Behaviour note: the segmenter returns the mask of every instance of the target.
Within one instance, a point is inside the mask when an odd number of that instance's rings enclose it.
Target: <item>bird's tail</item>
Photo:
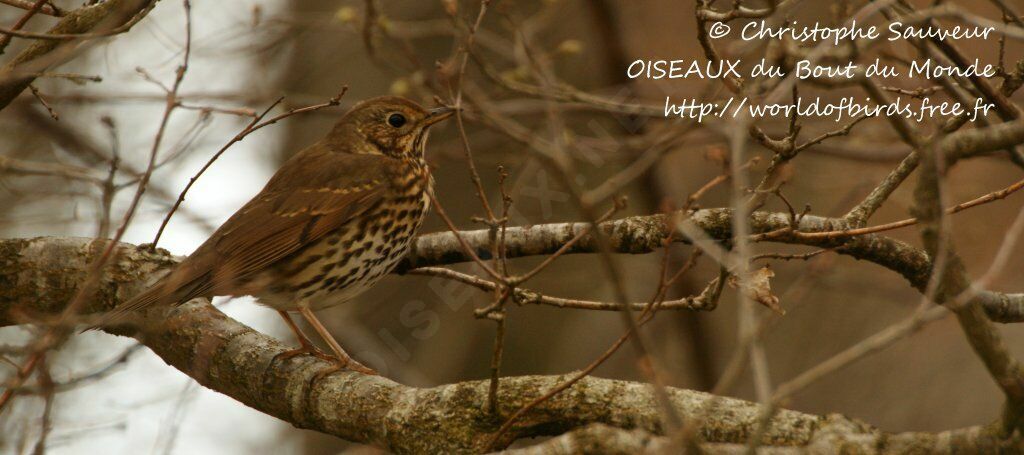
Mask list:
[[[109,311],[101,316],[100,320],[92,326],[86,328],[83,332],[123,323],[128,316],[139,310],[154,306],[178,303],[180,299],[177,293],[170,284],[167,276],[158,281],[147,289],[134,297]]]

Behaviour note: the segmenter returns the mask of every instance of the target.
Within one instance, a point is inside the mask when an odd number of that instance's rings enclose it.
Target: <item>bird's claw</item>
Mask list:
[[[377,376],[381,375],[377,371],[362,364],[354,360],[350,359],[346,364],[341,367],[344,368],[361,373],[367,375]]]
[[[317,372],[310,380],[310,385],[315,384],[324,378],[334,373],[345,369],[358,372],[365,375],[379,376],[378,372],[370,368],[363,365],[356,361],[351,359],[347,362],[343,362],[332,356],[331,358],[336,360],[332,362],[332,365]]]
[[[318,380],[327,375],[345,369],[361,373],[367,375],[379,376],[380,374],[375,370],[364,365],[352,359],[339,359],[337,356],[329,354],[311,345],[304,345],[297,348],[282,352],[274,356],[274,361],[285,360],[302,355],[310,355],[331,363],[332,367],[324,369],[314,377],[314,381]]]
[[[311,355],[326,361],[334,363],[338,363],[340,361],[336,357],[326,353],[311,345],[305,345],[282,352],[274,356],[274,361],[290,359],[302,355]]]

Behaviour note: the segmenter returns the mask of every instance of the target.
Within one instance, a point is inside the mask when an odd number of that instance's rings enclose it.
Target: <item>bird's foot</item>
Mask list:
[[[352,358],[342,359],[327,353],[311,345],[304,345],[297,348],[282,352],[274,356],[274,362],[281,360],[285,360],[302,355],[311,355],[331,363],[332,366],[323,370],[315,376],[314,381],[332,373],[345,369],[368,375],[380,375],[377,371],[362,364]]]
[[[344,368],[361,373],[367,375],[379,376],[380,375],[377,371],[362,364],[350,358],[346,364],[341,367]]]
[[[311,355],[326,361],[334,363],[338,363],[339,359],[336,357],[326,353],[315,347],[315,346],[303,344],[303,345],[297,348],[282,352],[274,356],[274,362],[281,360],[285,360],[302,355]]]
[[[361,364],[353,359],[349,359],[348,362],[343,362],[332,356],[333,361],[331,366],[323,369],[315,374],[310,380],[310,384],[315,384],[325,377],[339,371],[346,370],[355,371],[367,375],[379,376],[378,372]]]

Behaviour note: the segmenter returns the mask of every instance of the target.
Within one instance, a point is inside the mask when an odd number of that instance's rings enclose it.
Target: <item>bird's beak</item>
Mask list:
[[[444,120],[452,116],[455,112],[454,108],[445,106],[432,109],[428,111],[428,115],[423,120],[425,126],[429,126]]]

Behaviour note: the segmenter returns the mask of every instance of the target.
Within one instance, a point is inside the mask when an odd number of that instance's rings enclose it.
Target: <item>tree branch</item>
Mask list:
[[[915,288],[922,291],[927,287],[932,263],[925,252],[904,242],[876,234],[860,236],[834,239],[779,235],[772,236],[771,241],[834,249],[839,253],[874,263],[900,274]],[[669,235],[665,215],[632,216],[599,224],[608,237],[614,252],[633,254],[649,253],[660,249]],[[508,227],[506,233],[507,257],[513,258],[554,253],[563,245],[588,229],[588,223],[573,222],[535,225],[530,227]],[[419,236],[412,248],[410,254],[400,267],[399,272],[419,267],[445,265],[471,261],[452,232],[440,232]],[[1024,322],[1024,293],[1011,294],[980,290],[973,302],[983,307],[988,317],[997,322]],[[718,208],[698,210],[690,215],[691,221],[717,240],[731,239],[732,209]],[[751,231],[754,235],[791,228],[791,216],[785,213],[756,212],[751,215]],[[800,232],[824,232],[851,228],[843,219],[806,215],[801,218],[797,227]],[[490,259],[489,230],[461,231],[462,238],[485,260]],[[592,253],[598,250],[593,236],[583,235],[565,253]],[[11,304],[0,298],[0,325],[9,325],[15,322],[10,314]],[[62,307],[64,300],[32,306],[39,311],[51,312]],[[110,301],[96,301],[88,304],[85,313],[97,312],[91,305],[107,305]],[[129,284],[138,280],[138,276],[127,276],[119,284]],[[30,240],[6,240],[3,245],[15,245]],[[677,232],[671,239],[682,242],[687,237]],[[103,299],[125,297],[102,294]],[[170,261],[170,257],[162,256],[164,261]]]
[[[503,378],[497,415],[487,412],[488,381],[471,381],[428,388],[407,387],[382,377],[343,372],[317,377],[332,365],[311,355],[276,360],[288,347],[229,318],[200,298],[173,309],[155,308],[141,316],[135,336],[169,364],[212,389],[301,428],[312,429],[358,442],[377,445],[398,453],[447,453],[476,451],[508,414],[565,380],[563,376],[527,376]],[[58,312],[84,280],[89,265],[104,248],[104,243],[76,237],[0,240],[0,326],[23,321],[28,313]],[[658,409],[649,384],[587,377],[565,392],[539,405],[524,416],[502,442],[506,444],[520,438],[561,434],[582,427],[584,432],[561,438],[580,438],[593,431],[614,431],[656,440],[661,431]],[[822,417],[783,409],[774,415],[760,439],[764,446],[796,447],[825,442],[875,447],[887,441],[901,441],[900,450],[984,451],[995,448],[1024,448],[1024,441],[1018,433],[1003,441],[986,427],[975,427],[938,434],[887,435],[871,427],[840,416]],[[713,448],[729,448],[721,444],[743,444],[753,433],[761,416],[759,404],[687,390],[670,388],[666,390],[671,403],[687,421],[702,416],[700,435]],[[117,262],[113,260],[86,311],[108,310],[139,290],[147,279],[176,262],[171,256],[123,244]],[[110,331],[126,335],[126,327]]]
[[[904,242],[877,234],[834,239],[797,236],[784,234],[773,236],[769,241],[834,249],[839,253],[874,263],[900,274],[915,288],[922,291],[927,287],[932,262],[924,251]],[[601,223],[600,227],[608,238],[615,253],[642,254],[659,250],[669,235],[665,214],[630,217]],[[588,229],[589,223],[571,222],[535,225],[530,227],[508,227],[505,234],[508,258],[552,254],[567,242]],[[470,261],[451,231],[420,236],[399,271],[420,267],[443,265]],[[974,299],[994,322],[1024,322],[1024,293],[1008,294],[982,290]],[[732,239],[732,210],[724,208],[697,210],[690,215],[690,220],[715,240]],[[750,216],[751,234],[762,234],[793,228],[791,216],[786,213],[756,212]],[[844,219],[806,215],[801,218],[796,228],[801,232],[825,232],[855,228]],[[488,229],[460,232],[462,236],[483,260],[490,259]],[[592,235],[583,235],[566,253],[595,253],[599,249]],[[686,236],[678,232],[672,236],[672,241],[685,242]]]
[[[430,388],[410,388],[381,377],[342,372],[311,381],[331,364],[311,356],[274,360],[288,347],[231,319],[200,299],[173,309],[154,309],[142,317],[136,337],[164,360],[206,386],[299,427],[317,430],[354,441],[379,445],[400,453],[432,453],[471,450],[503,421],[486,412],[488,381],[473,381]],[[9,325],[24,317],[26,312],[55,311],[74,294],[90,263],[103,248],[102,242],[75,238],[40,238],[0,241],[0,324]],[[506,441],[522,437],[558,434],[573,427],[594,422],[658,432],[660,419],[648,384],[587,378],[566,392],[548,400],[521,419]],[[124,245],[86,311],[108,310],[138,290],[145,278],[175,263],[168,255]],[[703,431],[708,441],[744,441],[759,415],[757,404],[729,398],[717,398]],[[561,375],[502,378],[499,414],[506,416],[564,379]],[[791,411],[779,412],[765,436],[765,444],[803,444],[809,440],[820,417]],[[712,395],[674,388],[670,392],[672,403],[687,415],[700,411]]]
[[[47,68],[68,58],[77,41],[37,40],[12,59],[0,69],[0,109],[4,108],[32,83],[38,74],[43,73]],[[104,2],[79,8],[62,17],[59,23],[49,30],[48,34],[57,35],[81,34],[92,31],[111,31],[121,26],[130,24],[129,20],[148,11],[159,0],[108,0]]]

